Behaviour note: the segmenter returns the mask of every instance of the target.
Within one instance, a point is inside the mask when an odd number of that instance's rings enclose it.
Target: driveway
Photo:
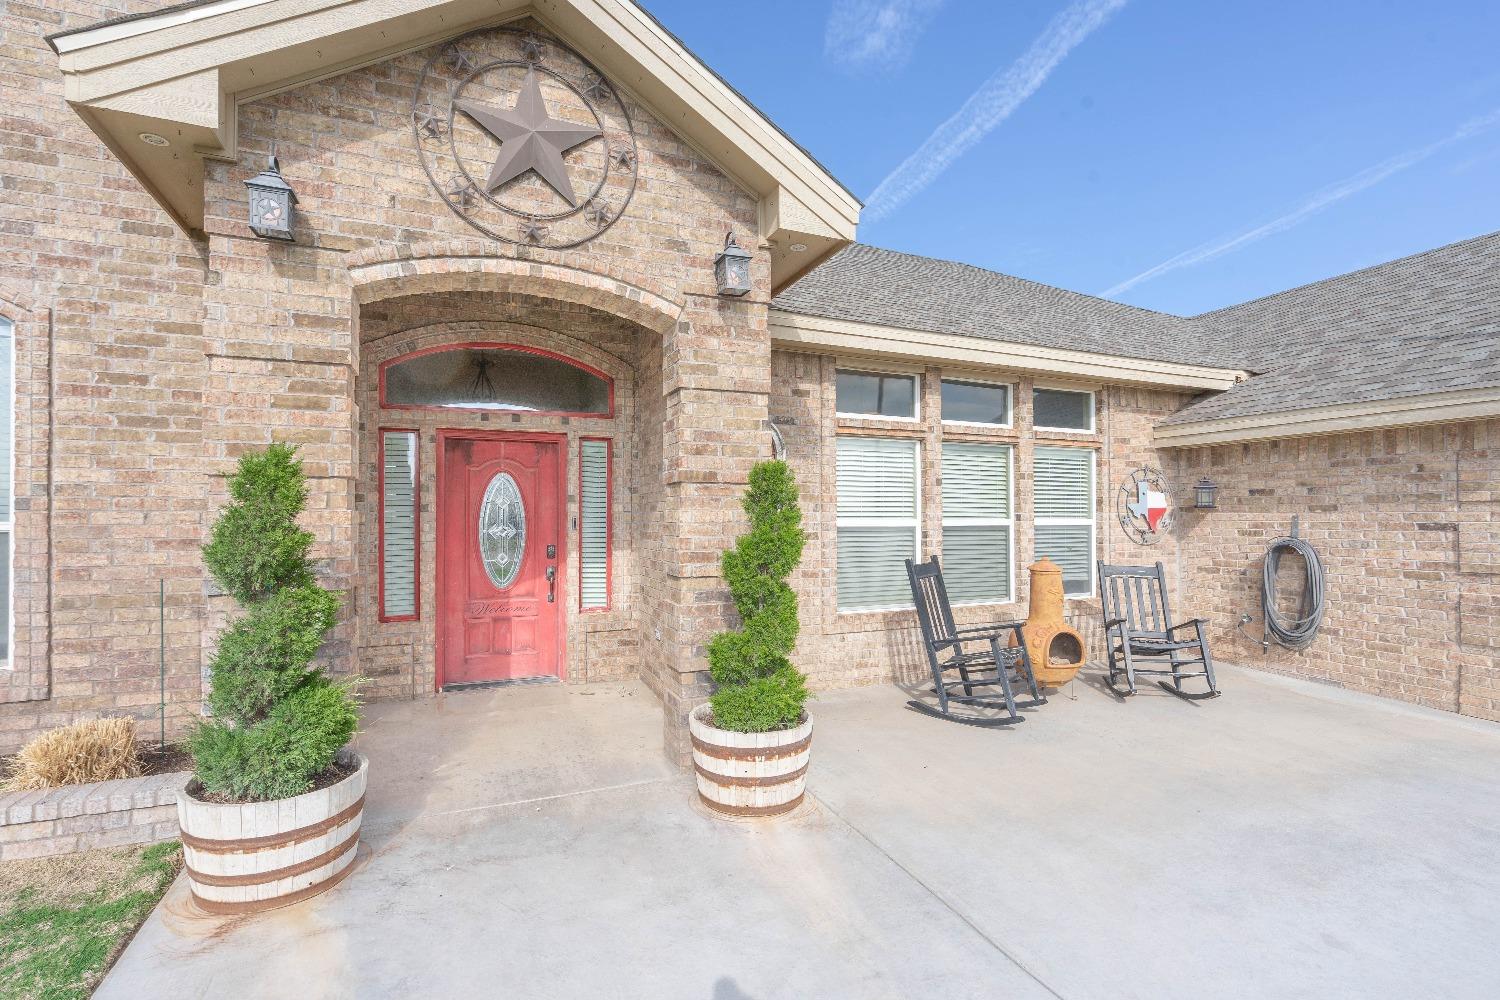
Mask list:
[[[232,921],[195,914],[179,881],[97,992],[97,998],[279,997],[754,998],[1170,998],[1495,997],[1500,991],[1500,727],[1226,666],[1223,699],[1191,704],[1154,690],[1123,704],[1094,685],[1077,681],[1015,729],[981,731],[905,711],[903,692],[889,686],[831,693],[819,698],[808,806],[783,821],[728,822],[695,807],[691,784],[660,755],[660,707],[640,685],[511,688],[369,707],[360,746],[373,761],[361,869],[332,891],[297,907]]]

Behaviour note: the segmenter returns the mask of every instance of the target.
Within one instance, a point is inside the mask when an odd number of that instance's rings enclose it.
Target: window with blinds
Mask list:
[[[585,609],[602,609],[609,607],[609,547],[610,441],[600,439],[586,439],[581,442],[580,457],[580,608]]]
[[[1095,517],[1095,458],[1092,449],[1057,447],[1037,447],[1034,453],[1034,500],[1035,546],[1037,557],[1048,557],[1062,569],[1064,589],[1068,596],[1087,597],[1093,594],[1093,577]]]
[[[918,442],[908,440],[850,437],[837,438],[837,599],[839,611],[874,610],[913,606],[904,560],[918,557],[919,535],[919,469]]]
[[[16,401],[14,378],[14,326],[9,319],[0,318],[0,399],[3,403],[4,413],[0,415],[0,664],[8,665],[11,658],[12,605],[13,504],[14,420]]]
[[[1008,445],[944,442],[941,455],[942,517],[943,532],[942,565],[949,600],[954,603],[991,603],[1011,600],[1013,591],[1012,450]]]
[[[418,439],[415,430],[381,430],[381,599],[380,618],[383,622],[418,619],[418,571],[417,526],[419,494],[418,481]]]

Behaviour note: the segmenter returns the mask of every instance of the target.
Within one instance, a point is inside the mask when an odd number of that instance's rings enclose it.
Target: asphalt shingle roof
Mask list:
[[[1170,424],[1280,412],[1336,404],[1371,402],[1444,391],[1500,386],[1500,234],[1496,232],[1198,316],[1193,321],[1244,355],[1261,374],[1221,394],[1197,402],[1163,422]]]
[[[1444,391],[1500,386],[1500,232],[1496,232],[1191,318],[1157,313],[965,265],[856,244],[840,252],[774,299],[773,307],[804,315],[1145,359],[1246,369],[1260,373],[1227,391],[1196,402],[1163,422],[1173,424],[1270,413]]]
[[[913,255],[856,243],[840,251],[773,299],[773,307],[792,313],[832,319],[857,321],[904,329],[1171,362],[1241,368],[1240,358],[1216,335],[1206,336],[1188,319],[1081,294],[965,264]]]

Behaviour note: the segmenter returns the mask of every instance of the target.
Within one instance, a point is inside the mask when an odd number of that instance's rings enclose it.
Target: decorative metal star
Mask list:
[[[461,174],[456,174],[451,176],[444,194],[451,204],[462,209],[466,209],[472,205],[474,198],[474,192],[471,182]]]
[[[597,227],[601,228],[610,221],[612,214],[612,208],[608,202],[595,199],[591,199],[585,211],[585,217]]]
[[[414,123],[419,133],[426,137],[437,138],[441,136],[443,129],[443,122],[430,102],[420,108],[414,109],[412,114]]]
[[[473,71],[477,64],[462,50],[455,44],[450,43],[445,49],[445,53],[448,60],[453,66],[455,70],[461,73],[467,73]]]
[[[628,169],[634,165],[636,158],[636,153],[630,146],[622,145],[618,145],[611,152],[612,158],[622,167]]]
[[[608,96],[609,88],[604,79],[596,73],[590,72],[585,75],[581,91],[588,100],[596,102]]]
[[[523,237],[529,242],[535,244],[541,243],[545,238],[548,232],[548,227],[540,224],[535,218],[530,218],[523,226]]]
[[[501,186],[530,170],[534,171],[573,207],[578,204],[562,155],[582,143],[602,135],[598,127],[578,124],[551,117],[546,108],[535,70],[528,69],[514,109],[504,110],[470,101],[456,101],[453,106],[466,114],[502,144],[485,184],[491,194]]]
[[[526,61],[534,63],[540,62],[544,48],[544,42],[540,37],[532,33],[528,33],[523,38],[520,45],[523,57]]]

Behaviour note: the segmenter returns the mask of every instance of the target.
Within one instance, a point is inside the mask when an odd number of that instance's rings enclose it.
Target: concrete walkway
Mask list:
[[[902,692],[888,687],[831,693],[817,702],[811,803],[783,822],[731,823],[706,816],[693,805],[691,784],[661,758],[659,707],[638,685],[515,688],[370,707],[360,744],[373,763],[361,868],[337,889],[297,907],[230,922],[195,914],[180,883],[147,922],[96,995],[101,998],[287,997],[744,998],[937,998],[1496,997],[1500,987],[1500,727],[1226,668],[1224,699],[1198,704],[1147,691],[1127,705],[1081,681],[1013,730],[978,730],[906,712]]]

